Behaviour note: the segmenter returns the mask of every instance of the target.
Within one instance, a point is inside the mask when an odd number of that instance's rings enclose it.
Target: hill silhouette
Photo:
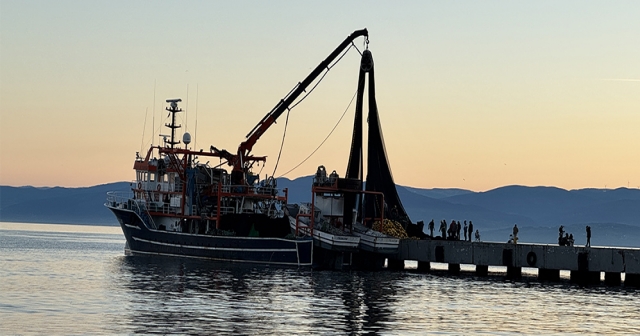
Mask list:
[[[521,242],[557,243],[558,225],[564,225],[567,231],[573,233],[578,243],[584,240],[584,227],[589,224],[594,231],[592,241],[596,245],[640,246],[640,190],[627,188],[566,190],[554,187],[505,186],[484,192],[477,192],[461,189],[426,189],[398,186],[398,193],[408,214],[414,222],[421,220],[427,223],[433,218],[437,226],[441,220],[473,221],[475,228],[479,229],[483,240],[506,241],[514,224],[519,224]],[[117,225],[115,217],[103,206],[107,191],[129,191],[131,186],[127,181],[82,188],[45,188],[0,186],[0,221],[46,223]],[[310,202],[312,176],[294,179],[278,178],[278,188],[288,188],[289,203]]]

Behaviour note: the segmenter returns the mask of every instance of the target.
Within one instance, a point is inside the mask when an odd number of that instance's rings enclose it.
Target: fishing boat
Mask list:
[[[183,111],[179,106],[181,99],[168,99],[166,110],[171,114],[171,122],[165,125],[170,131],[170,135],[165,136],[162,145],[151,146],[144,156],[137,153],[133,167],[137,175],[130,192],[124,193],[109,192],[105,206],[113,212],[121,226],[126,239],[125,253],[133,255],[158,255],[206,259],[233,262],[303,266],[311,266],[314,262],[313,235],[299,234],[292,230],[290,216],[285,215],[288,191],[278,189],[276,179],[271,176],[262,178],[251,169],[257,164],[264,164],[266,157],[251,154],[253,147],[258,140],[285,111],[289,111],[296,101],[319,76],[330,69],[334,60],[338,60],[357,37],[364,37],[368,43],[368,31],[364,29],[353,32],[301,82],[296,85],[248,134],[235,153],[212,146],[207,150],[191,148],[191,135],[185,131],[180,142],[177,132],[181,127],[176,121],[176,115]],[[203,162],[208,158],[218,158],[221,164],[213,166]]]

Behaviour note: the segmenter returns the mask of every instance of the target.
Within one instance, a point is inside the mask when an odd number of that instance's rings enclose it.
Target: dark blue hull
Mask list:
[[[215,236],[184,233],[150,229],[143,222],[137,214],[131,210],[109,207],[118,219],[128,244],[130,254],[149,254],[195,258],[234,262],[268,264],[304,266],[311,266],[313,261],[313,241],[309,239],[293,239],[258,237]]]

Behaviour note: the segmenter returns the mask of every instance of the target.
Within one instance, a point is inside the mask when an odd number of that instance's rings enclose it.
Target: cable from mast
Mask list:
[[[284,144],[290,111],[303,101],[307,96],[309,96],[322,81],[328,73],[348,52],[351,48],[356,46],[352,42],[350,46],[343,53],[333,64],[329,65],[324,73],[312,88],[297,102],[287,109],[287,115],[284,129],[283,133],[283,137],[278,155],[272,176],[275,176],[276,171],[278,166]],[[320,146],[326,141],[331,134],[331,133],[325,139]],[[331,132],[338,126],[336,124]],[[338,122],[339,123],[342,119],[344,113]],[[297,83],[296,87],[300,84],[301,83]],[[307,159],[314,154],[312,153]],[[350,101],[349,106],[352,105]],[[291,92],[294,90],[292,88]],[[319,149],[319,147],[315,150]]]
[[[355,98],[357,94],[357,90],[356,90],[347,107],[340,118],[339,119],[330,132],[321,143],[317,146],[315,150],[310,154],[302,161],[297,165],[288,171],[277,177],[279,178],[284,176],[301,166],[303,164],[312,156],[319,150],[332,134],[335,130],[349,109]],[[275,168],[274,170],[274,174],[273,174],[275,177]]]

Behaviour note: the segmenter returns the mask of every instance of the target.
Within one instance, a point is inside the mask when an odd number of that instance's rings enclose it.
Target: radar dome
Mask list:
[[[189,133],[187,132],[186,131],[183,135],[183,143],[187,144],[186,145],[190,144],[191,140],[191,137]]]

